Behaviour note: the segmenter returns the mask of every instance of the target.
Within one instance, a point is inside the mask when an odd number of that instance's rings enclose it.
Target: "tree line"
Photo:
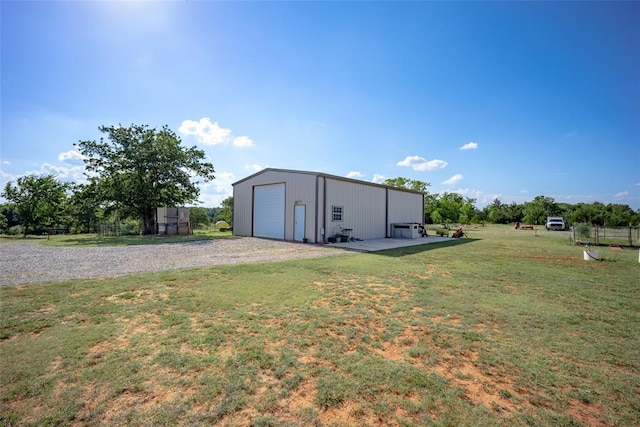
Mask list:
[[[551,197],[540,195],[530,201],[519,204],[514,202],[510,203],[504,203],[495,198],[492,203],[480,209],[476,207],[476,199],[465,197],[456,193],[431,194],[425,191],[431,184],[422,181],[409,179],[400,177],[388,179],[383,184],[392,186],[425,192],[425,223],[438,224],[447,224],[451,223],[462,224],[479,223],[512,224],[518,222],[527,224],[544,225],[548,216],[562,216],[570,224],[582,223],[603,226],[627,226],[640,224],[640,209],[635,211],[629,206],[625,204],[604,204],[599,202],[570,204],[557,202]]]
[[[604,204],[599,202],[570,204],[556,202],[553,198],[540,195],[530,201],[519,204],[514,202],[510,203],[504,203],[495,198],[492,203],[480,209],[476,208],[474,199],[465,198],[455,193],[446,193],[439,195],[427,195],[425,214],[433,223],[447,222],[464,224],[477,223],[512,224],[518,222],[526,224],[544,225],[548,216],[561,216],[570,224],[590,224],[600,226],[627,226],[640,224],[640,210],[635,211],[629,206],[625,204]]]
[[[72,233],[92,233],[100,223],[116,223],[132,234],[155,234],[155,209],[164,206],[183,206],[197,202],[199,191],[198,178],[208,182],[216,178],[214,167],[206,158],[205,153],[195,147],[184,147],[176,134],[165,126],[160,129],[134,124],[129,127],[117,126],[100,126],[99,131],[106,135],[106,139],[81,141],[74,145],[84,161],[87,179],[85,183],[63,183],[51,175],[27,175],[7,184],[1,194],[9,203],[0,206],[0,232],[13,232],[18,230],[25,236],[31,232],[40,234],[52,229],[60,229]],[[387,179],[384,183],[391,186],[425,192],[425,223],[488,223],[505,224],[517,222],[542,225],[548,216],[562,216],[570,223],[585,223],[607,226],[640,225],[640,210],[634,211],[627,205],[618,204],[586,203],[571,204],[555,202],[554,198],[539,196],[522,204],[506,204],[497,199],[482,209],[477,208],[475,199],[464,197],[456,193],[431,194],[427,191],[430,183],[400,177]],[[195,207],[190,209],[190,220],[194,229],[221,220],[233,225],[233,197],[227,197],[218,208]]]

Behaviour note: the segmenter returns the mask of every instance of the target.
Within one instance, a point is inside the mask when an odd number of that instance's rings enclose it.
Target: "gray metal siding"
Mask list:
[[[252,225],[253,185],[242,185],[238,184],[233,187],[234,206],[233,219],[233,234],[237,236],[252,236]]]
[[[287,173],[286,180],[286,201],[285,224],[285,240],[294,240],[294,205],[301,204],[306,206],[305,215],[305,237],[314,242],[314,218],[312,215],[316,208],[315,187],[315,176],[311,175],[307,175]]]
[[[315,227],[314,231],[315,233],[314,237],[316,242],[323,241],[327,241],[326,231],[327,227],[325,208],[325,198],[326,178],[319,176],[316,179],[316,208],[313,213],[313,219]]]
[[[353,229],[352,236],[362,239],[376,239],[385,237],[385,207],[386,201],[385,188],[359,184],[327,178],[326,182],[327,190],[327,200],[325,209],[327,221],[327,238],[340,231],[340,227]],[[332,209],[334,205],[343,207],[343,222],[332,222]]]
[[[279,183],[285,183],[285,240],[293,240],[294,232],[294,207],[296,203],[306,205],[305,234],[311,241],[315,241],[315,219],[316,199],[315,195],[316,179],[315,175],[278,171],[267,171],[237,183],[234,187],[234,235],[243,236],[253,236],[253,187],[258,186]]]
[[[388,200],[388,230],[390,234],[390,224],[397,223],[417,223],[422,224],[424,215],[424,207],[423,203],[424,197],[422,194],[412,193],[389,189]]]

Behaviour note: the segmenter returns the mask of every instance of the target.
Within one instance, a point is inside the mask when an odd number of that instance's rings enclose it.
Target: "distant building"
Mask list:
[[[233,230],[234,235],[270,238],[291,241],[325,242],[337,234],[345,234],[362,240],[392,237],[392,223],[423,223],[424,211],[424,193],[316,172],[267,168],[233,184],[234,207]]]

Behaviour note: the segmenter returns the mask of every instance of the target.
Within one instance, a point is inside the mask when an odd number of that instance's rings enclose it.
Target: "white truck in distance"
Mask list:
[[[562,217],[547,217],[546,223],[545,224],[545,228],[548,230],[565,230],[566,228],[566,223]]]

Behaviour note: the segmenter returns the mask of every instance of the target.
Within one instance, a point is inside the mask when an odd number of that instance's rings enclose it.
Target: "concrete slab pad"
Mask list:
[[[434,243],[452,240],[455,240],[450,237],[430,236],[413,239],[395,239],[391,238],[356,241],[352,241],[341,243],[333,243],[329,244],[327,246],[363,252],[372,252],[403,247],[414,246]]]

